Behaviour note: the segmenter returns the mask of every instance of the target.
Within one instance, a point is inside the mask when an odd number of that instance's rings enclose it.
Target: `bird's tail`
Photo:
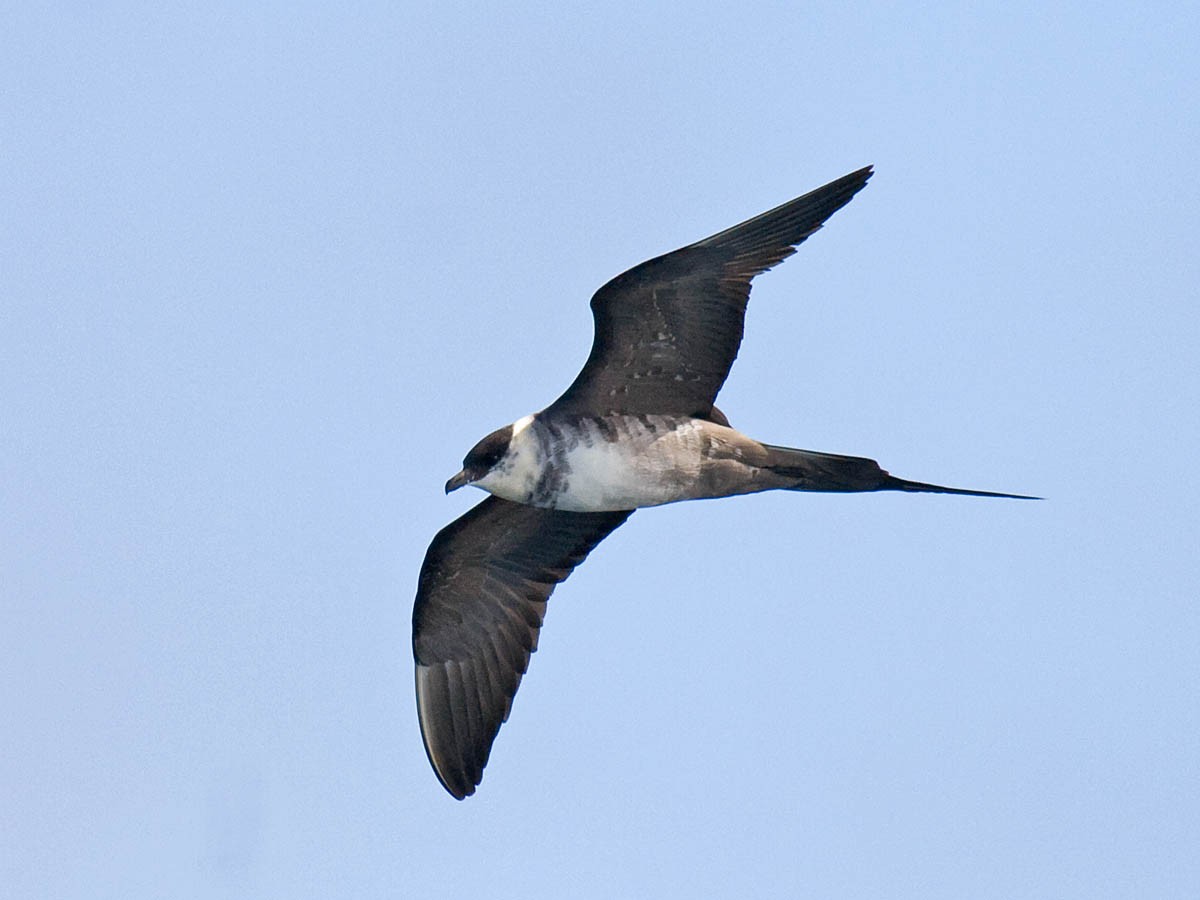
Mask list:
[[[1020,499],[1041,499],[1031,496],[948,487],[896,478],[884,470],[872,459],[796,449],[764,444],[770,455],[766,467],[776,474],[795,480],[794,484],[785,488],[789,490],[824,492],[860,492],[892,490],[914,492],[925,492]]]

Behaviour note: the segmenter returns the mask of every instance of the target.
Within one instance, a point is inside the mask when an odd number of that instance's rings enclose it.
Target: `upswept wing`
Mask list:
[[[591,300],[595,327],[594,342],[586,364],[566,392],[549,407],[549,411],[588,414],[676,414],[707,417],[736,356],[743,333],[744,316],[752,279],[793,254],[798,246],[863,187],[873,172],[868,166],[714,236],[643,263],[614,278],[598,290]]]
[[[459,800],[475,792],[495,738],[510,711],[512,700],[537,642],[548,597],[597,544],[628,518],[632,511],[585,513],[531,507],[491,496],[437,533],[429,548],[421,570],[413,616],[413,640],[419,720],[427,755],[442,785]]]

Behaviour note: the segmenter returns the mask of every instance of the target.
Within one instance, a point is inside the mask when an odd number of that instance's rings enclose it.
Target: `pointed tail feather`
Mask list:
[[[772,472],[795,480],[795,484],[786,488],[790,490],[825,492],[864,492],[890,490],[914,492],[925,492],[1018,499],[1042,499],[1032,496],[949,487],[906,480],[891,476],[872,459],[796,449],[764,444],[770,455],[767,466]]]
[[[1008,493],[956,488],[905,480],[887,475],[885,483],[874,490],[891,490],[913,492],[925,492],[1001,498],[1040,500],[1041,497]]]

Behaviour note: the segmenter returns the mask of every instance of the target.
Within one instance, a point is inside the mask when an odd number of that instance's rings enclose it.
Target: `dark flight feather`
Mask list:
[[[442,529],[429,547],[420,574],[413,616],[413,650],[416,663],[416,694],[421,731],[430,762],[445,788],[459,800],[473,793],[479,783],[497,732],[508,716],[514,696],[536,645],[548,597],[599,542],[627,519],[632,511],[581,513],[526,506],[491,496]]]
[[[711,237],[643,263],[610,280],[591,299],[595,330],[592,350],[582,370],[565,392],[546,411],[550,413],[678,414],[706,418],[739,350],[752,279],[794,253],[797,247],[863,187],[873,172],[869,166]]]

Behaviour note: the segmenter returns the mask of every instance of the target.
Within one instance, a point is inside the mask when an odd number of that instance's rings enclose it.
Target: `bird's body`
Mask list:
[[[892,477],[870,459],[766,445],[723,423],[688,416],[608,414],[595,416],[543,413],[525,416],[484,440],[508,440],[504,456],[480,477],[468,482],[500,498],[530,506],[576,512],[601,512],[638,509],[687,500],[719,498],[771,490],[839,491],[898,490],[990,496],[1014,496],[918,483]]]
[[[639,415],[612,414],[603,416],[528,415],[514,423],[508,456],[473,484],[507,500],[538,507],[583,512],[629,510],[685,500],[722,497],[787,486],[787,479],[772,474],[766,467],[770,455],[764,446],[727,426],[692,417],[669,415]]]
[[[462,470],[446,483],[446,492],[471,484],[493,495],[439,532],[429,548],[421,571],[412,621],[418,710],[426,752],[441,783],[458,799],[473,793],[537,642],[549,595],[603,538],[624,522],[634,509],[686,500],[714,498],[772,490],[855,492],[889,490],[1011,497],[1015,495],[952,488],[895,478],[867,458],[788,448],[759,442],[734,429],[713,403],[738,352],[751,279],[787,257],[865,184],[872,171],[867,167],[714,236],[638,265],[604,285],[591,300],[596,333],[589,358],[574,382],[548,407],[489,434],[466,455]]]

